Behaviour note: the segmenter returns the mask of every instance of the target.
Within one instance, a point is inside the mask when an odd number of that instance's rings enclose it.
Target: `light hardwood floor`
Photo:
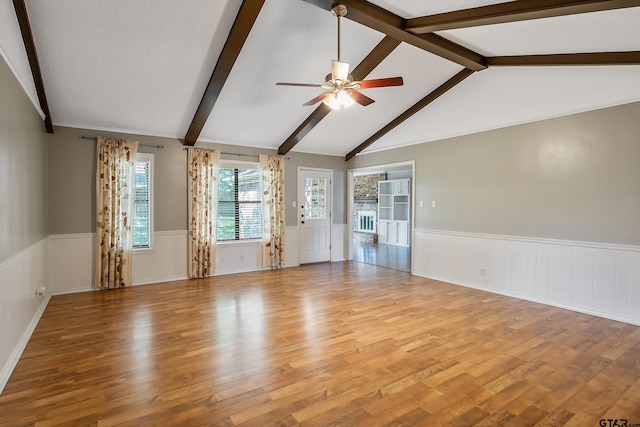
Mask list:
[[[599,419],[627,419],[629,424],[640,423],[640,327],[412,276],[401,272],[351,261],[219,277],[53,297],[0,398],[0,425],[198,426],[379,425],[549,425],[599,426]]]
[[[358,241],[353,239],[352,244],[353,261],[363,262],[369,264],[390,268],[407,272],[411,272],[411,248],[409,247]]]

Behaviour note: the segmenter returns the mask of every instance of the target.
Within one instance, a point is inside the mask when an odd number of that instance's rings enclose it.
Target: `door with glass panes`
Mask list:
[[[298,221],[300,233],[300,264],[329,261],[331,256],[331,170],[300,169],[298,183],[299,194],[298,199]]]

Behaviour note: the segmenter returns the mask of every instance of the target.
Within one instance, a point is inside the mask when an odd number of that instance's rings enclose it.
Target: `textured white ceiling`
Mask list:
[[[21,35],[18,22],[12,2],[6,0],[0,2],[0,55],[8,65],[40,114],[44,118],[44,114],[40,107],[33,79],[31,77],[31,71]]]
[[[406,19],[423,16],[448,12],[458,10],[478,7],[501,3],[509,3],[508,1],[484,0],[446,0],[448,1],[404,0],[397,1],[391,0],[370,0],[370,2],[379,6]]]
[[[183,138],[194,114],[240,6],[240,0],[120,0],[98,1],[76,0],[29,0],[27,4],[54,124],[84,128]],[[275,86],[276,81],[322,83],[336,54],[336,20],[331,13],[299,0],[267,0],[198,140],[277,149],[314,109],[301,104],[321,93],[315,88]],[[640,100],[640,66],[616,67],[496,67],[476,73],[372,145],[368,152],[460,135]],[[505,55],[640,50],[640,7],[619,10],[446,31],[438,34],[486,55]],[[376,102],[366,108],[358,105],[343,111],[331,112],[293,150],[343,156],[460,70],[460,66],[403,43],[370,74],[369,78],[404,76],[405,86],[365,90]],[[443,2],[416,0],[373,0],[375,4],[405,18],[503,2],[486,0],[459,0]],[[342,59],[355,67],[385,35],[345,19],[342,34]],[[0,46],[7,45],[13,31],[0,30]]]
[[[546,67],[543,74],[537,67],[493,68],[474,74],[454,88],[383,137],[367,151],[374,151],[462,135],[581,112],[640,100],[640,66],[614,66],[610,67]]]
[[[326,11],[301,1],[281,0],[268,0],[264,6],[200,137],[204,141],[229,143],[276,149],[316,107],[302,107],[303,104],[321,93],[322,89],[276,86],[275,82],[296,82],[322,84],[326,74],[330,72],[331,60],[337,58],[337,35],[336,18]],[[356,66],[384,36],[384,35],[345,19],[342,23],[342,60]]]
[[[165,136],[184,136],[239,8],[240,2],[232,0],[120,0],[98,1],[68,0],[29,0],[28,8],[42,68],[47,95],[54,124],[88,128],[118,130]]]
[[[442,36],[484,55],[491,56],[595,52],[640,50],[640,7],[623,9],[518,22],[474,27],[438,32]]]
[[[309,133],[296,147],[301,151],[339,155],[343,155],[350,151],[371,136],[392,119],[399,115],[463,68],[463,67],[407,44],[401,44],[370,74],[370,78],[392,77],[402,75],[405,83],[402,87],[379,88],[363,91],[376,102],[366,107],[355,105],[349,109],[332,112]],[[411,66],[399,68],[397,64],[411,64]]]

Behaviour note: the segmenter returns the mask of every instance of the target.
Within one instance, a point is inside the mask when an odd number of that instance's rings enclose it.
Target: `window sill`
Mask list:
[[[151,247],[152,248],[134,248],[133,251],[133,255],[155,253],[155,249]]]
[[[233,240],[217,241],[217,245],[222,246],[246,246],[250,245],[261,244],[263,240],[259,239],[253,239],[249,240]]]

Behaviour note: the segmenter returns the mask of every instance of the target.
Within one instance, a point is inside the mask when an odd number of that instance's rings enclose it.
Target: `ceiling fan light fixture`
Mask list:
[[[323,100],[324,104],[335,110],[348,108],[348,107],[352,106],[355,102],[348,92],[344,90],[340,90],[327,93]]]

